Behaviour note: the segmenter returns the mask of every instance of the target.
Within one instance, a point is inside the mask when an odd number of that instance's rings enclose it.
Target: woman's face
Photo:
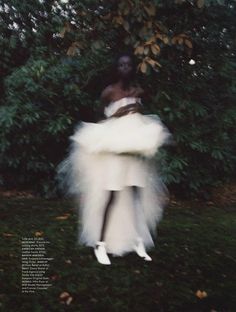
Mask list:
[[[133,69],[133,64],[131,58],[128,56],[123,56],[119,58],[117,66],[117,71],[120,78],[129,78],[131,76]]]

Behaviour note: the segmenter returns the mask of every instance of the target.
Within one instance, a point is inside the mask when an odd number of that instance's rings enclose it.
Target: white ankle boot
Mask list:
[[[105,242],[100,241],[98,242],[97,243],[95,249],[94,247],[94,252],[97,259],[99,263],[107,265],[110,265],[111,263],[108,256],[106,252],[105,246]]]
[[[143,241],[141,238],[138,238],[137,241],[137,245],[134,246],[134,249],[138,255],[144,259],[146,261],[152,261],[152,258],[147,254],[144,246]]]

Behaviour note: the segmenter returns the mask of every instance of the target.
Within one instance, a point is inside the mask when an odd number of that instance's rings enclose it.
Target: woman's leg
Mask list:
[[[132,186],[133,196],[134,196],[134,200],[138,200],[136,201],[140,200],[140,187],[136,186]]]
[[[140,204],[141,200],[141,192],[140,187],[136,186],[131,186],[131,190],[133,198],[134,211],[136,220],[135,220],[138,232],[141,232],[140,227],[140,223],[143,221],[141,220],[140,219],[140,213],[139,209],[141,208],[139,204]]]
[[[137,211],[142,208],[139,206],[141,199],[141,192],[140,187],[134,186],[132,186],[132,189],[134,204],[136,218],[137,228],[138,233],[140,231],[140,227],[142,227],[142,224],[139,223],[144,222],[146,221],[144,220],[140,220],[141,211]],[[138,236],[137,239],[137,245],[135,246],[135,250],[138,255],[143,258],[147,261],[151,261],[152,260],[150,256],[146,253],[145,247],[141,236]],[[139,234],[141,234],[140,232]]]
[[[107,203],[105,207],[104,214],[103,222],[101,232],[100,241],[104,241],[105,233],[107,227],[107,223],[109,218],[109,216],[112,204],[114,200],[115,195],[115,191],[110,191],[109,197]]]
[[[108,200],[105,207],[104,214],[103,222],[101,231],[100,240],[101,241],[98,241],[94,250],[96,256],[99,263],[108,265],[111,264],[105,248],[106,244],[104,240],[106,229],[109,217],[111,207],[114,200],[115,192],[116,191],[110,191]]]

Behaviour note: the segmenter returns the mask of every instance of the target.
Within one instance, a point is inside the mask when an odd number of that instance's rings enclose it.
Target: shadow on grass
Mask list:
[[[103,266],[96,262],[92,248],[77,245],[77,213],[70,201],[60,200],[55,201],[39,199],[1,198],[1,250],[0,254],[1,264],[1,278],[3,282],[0,291],[1,311],[34,312],[58,312],[62,311],[91,312],[101,311],[114,312],[123,312],[130,311],[135,312],[160,311],[199,312],[203,311],[232,312],[236,311],[235,247],[236,239],[236,221],[235,216],[236,206],[224,207],[209,206],[198,203],[176,203],[171,205],[166,209],[164,217],[158,228],[158,235],[155,243],[156,247],[148,252],[153,257],[153,262],[143,262],[134,252],[122,257],[111,257],[112,266]],[[45,290],[37,290],[33,293],[22,293],[21,286],[21,240],[25,237],[34,237],[39,234],[50,242],[47,248],[47,256],[53,258],[46,274],[52,286]],[[59,298],[63,292],[65,299]]]

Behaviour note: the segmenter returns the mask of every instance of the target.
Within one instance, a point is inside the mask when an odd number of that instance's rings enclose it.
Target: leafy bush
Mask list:
[[[17,186],[32,187],[44,193],[50,193],[54,187],[55,167],[66,155],[70,135],[79,120],[95,121],[101,118],[99,96],[102,89],[109,80],[109,68],[117,52],[128,48],[135,52],[138,65],[137,78],[149,95],[149,99],[145,102],[146,112],[158,114],[173,134],[175,145],[167,147],[160,153],[162,173],[166,183],[181,194],[201,193],[207,195],[208,187],[231,178],[235,169],[235,140],[233,133],[236,120],[236,112],[234,104],[236,86],[235,77],[235,26],[234,19],[235,1],[219,1],[215,2],[205,1],[135,1],[105,2],[96,0],[56,5],[51,1],[40,1],[35,8],[35,2],[20,1],[25,5],[19,6],[20,2],[15,0],[11,7],[1,6],[1,29],[3,34],[0,38],[1,55],[0,68],[4,73],[0,85],[2,92],[0,100],[0,150],[1,184],[8,187]],[[19,24],[17,28],[12,27],[14,21]],[[22,20],[20,24],[16,11]]]

